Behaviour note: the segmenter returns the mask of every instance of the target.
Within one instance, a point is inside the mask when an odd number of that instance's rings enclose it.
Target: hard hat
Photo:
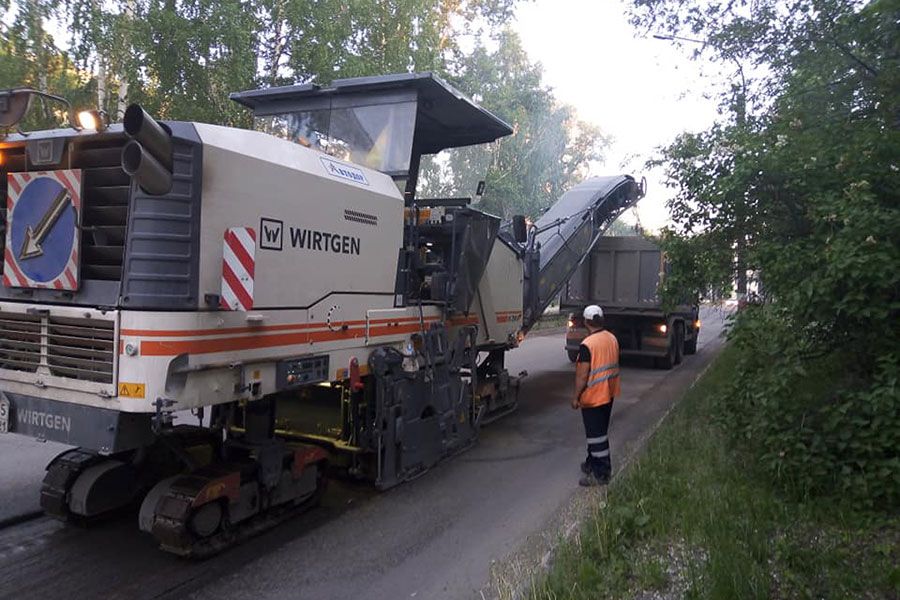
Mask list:
[[[589,321],[596,317],[603,317],[603,312],[601,308],[597,305],[589,305],[584,309],[583,314],[584,319],[589,320]]]

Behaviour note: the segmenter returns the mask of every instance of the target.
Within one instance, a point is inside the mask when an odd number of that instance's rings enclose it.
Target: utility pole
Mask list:
[[[745,215],[735,213],[737,234],[736,239],[736,293],[741,297],[746,297],[747,291],[747,273],[745,257],[746,250]],[[746,82],[742,64],[733,56],[728,56],[736,63],[741,82],[739,95],[735,103],[736,123],[740,131],[744,131],[746,124],[747,95]]]

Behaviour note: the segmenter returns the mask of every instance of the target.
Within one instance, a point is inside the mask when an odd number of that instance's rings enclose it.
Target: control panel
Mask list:
[[[285,360],[278,362],[276,368],[276,385],[278,390],[283,390],[328,380],[329,370],[329,358],[326,354],[321,356],[310,356]]]

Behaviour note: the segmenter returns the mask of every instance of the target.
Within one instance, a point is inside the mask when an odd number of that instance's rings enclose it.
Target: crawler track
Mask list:
[[[193,559],[204,559],[217,554],[236,544],[241,543],[309,510],[319,503],[324,492],[324,487],[297,506],[276,507],[235,527],[219,533],[209,538],[198,540],[188,546],[163,546],[166,550],[183,557]]]

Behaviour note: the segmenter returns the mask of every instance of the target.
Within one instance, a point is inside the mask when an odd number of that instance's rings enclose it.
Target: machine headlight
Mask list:
[[[99,110],[85,110],[78,113],[77,115],[79,124],[83,129],[94,130],[101,132],[106,130],[108,126],[108,120],[104,112]]]

